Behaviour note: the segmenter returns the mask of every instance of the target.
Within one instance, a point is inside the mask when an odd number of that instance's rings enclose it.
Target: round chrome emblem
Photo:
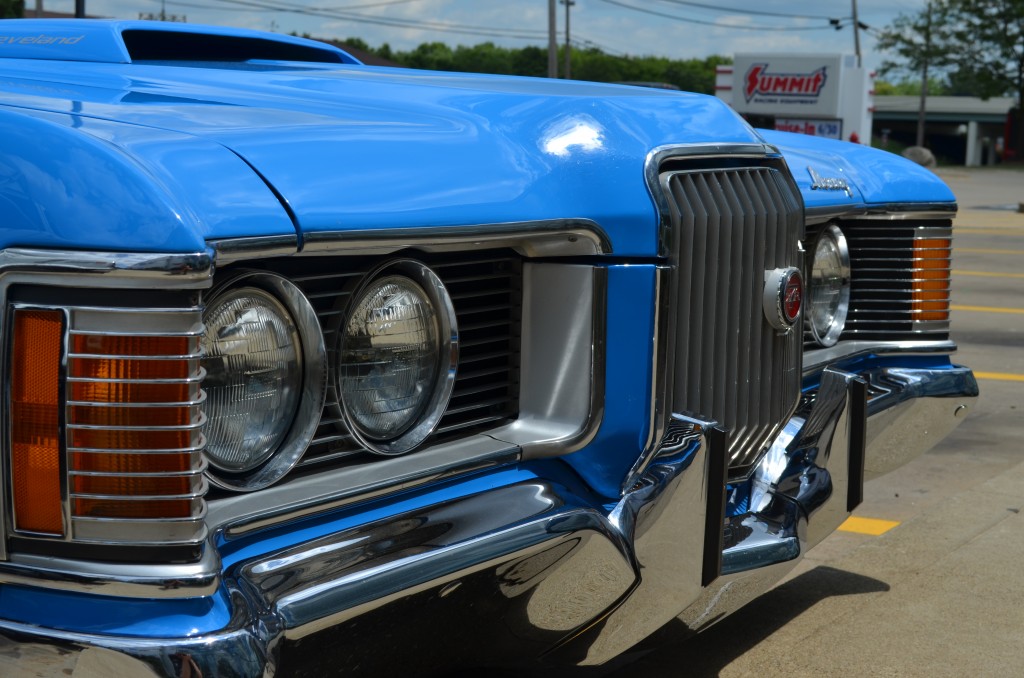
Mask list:
[[[788,332],[796,323],[800,316],[803,302],[803,282],[801,272],[796,268],[790,267],[766,271],[763,298],[763,308],[767,321],[772,327],[781,332]]]

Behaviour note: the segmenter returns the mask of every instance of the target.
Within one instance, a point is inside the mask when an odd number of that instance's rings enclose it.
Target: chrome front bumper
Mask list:
[[[881,367],[855,374],[827,368],[816,388],[806,391],[800,407],[747,480],[731,483],[725,530],[717,529],[726,507],[724,435],[708,423],[677,416],[660,451],[639,480],[614,507],[596,505],[569,476],[560,481],[536,477],[384,519],[233,565],[223,575],[232,614],[230,623],[219,632],[189,638],[185,623],[180,637],[122,637],[48,629],[0,620],[0,676],[161,676],[382,675],[412,661],[424,671],[544,663],[595,665],[617,656],[677,616],[697,632],[766,591],[811,547],[840,525],[861,498],[864,478],[883,473],[928,449],[955,427],[978,390],[971,370],[955,367],[916,369]]]

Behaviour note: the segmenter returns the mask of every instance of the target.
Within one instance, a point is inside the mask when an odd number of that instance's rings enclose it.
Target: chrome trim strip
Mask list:
[[[122,520],[75,517],[72,521],[72,530],[77,544],[110,547],[130,545],[134,546],[165,547],[171,546],[194,547],[199,546],[206,538],[209,530],[201,517],[191,520],[177,519],[139,520]],[[121,575],[116,564],[110,564],[111,577],[115,578]],[[112,531],[118,535],[118,541],[112,542],[108,536]]]
[[[209,524],[216,527],[218,535],[231,539],[251,532],[388,494],[398,492],[472,472],[509,464],[521,460],[520,449],[516,446],[498,441],[484,435],[478,435],[445,445],[430,447],[410,455],[399,457],[378,457],[364,464],[292,479],[287,483],[269,487],[260,492],[234,495],[208,503]]]
[[[674,341],[676,304],[675,299],[678,289],[678,285],[675,266],[662,266],[657,269],[655,292],[656,303],[654,324],[655,332],[652,338],[652,380],[649,405],[650,411],[648,436],[641,454],[625,478],[620,491],[623,496],[637,485],[650,464],[656,458],[658,449],[662,447],[671,416],[669,405],[674,376]]]
[[[584,256],[612,254],[612,241],[597,223],[588,219],[560,219],[527,222],[436,227],[320,232],[304,234],[302,255],[357,254],[387,254],[407,248],[415,248],[430,252],[451,251],[489,247],[505,247],[513,249],[526,257]]]
[[[161,478],[194,478],[202,476],[206,462],[205,457],[203,460],[203,467],[183,472],[163,473],[165,472],[131,472],[122,473],[87,471],[70,471],[68,475],[76,477],[115,478],[146,478],[150,477]],[[130,495],[116,495],[117,498],[124,498]]]
[[[109,379],[78,377],[67,377],[66,382],[87,383],[126,383],[149,384],[200,384],[206,376],[206,369],[200,366],[199,373],[193,376],[177,379]]]
[[[710,145],[699,144],[667,145],[654,148],[647,155],[644,162],[644,176],[648,192],[656,208],[659,227],[659,256],[667,258],[672,256],[671,212],[667,196],[659,189],[661,169],[664,163],[673,160],[692,160],[706,158],[749,158],[762,160],[770,158],[782,158],[777,149],[766,144],[732,144]]]
[[[84,336],[100,336],[123,337],[169,336],[190,338],[191,337],[198,337],[202,335],[201,331],[195,331],[174,333],[129,331],[78,330],[73,334]]]
[[[214,250],[213,258],[217,265],[224,265],[240,261],[293,255],[299,251],[299,240],[297,235],[246,237],[208,241],[208,245]]]
[[[205,487],[203,492],[194,492],[186,494],[166,495],[127,495],[95,494],[71,492],[68,496],[73,499],[106,500],[131,503],[135,502],[158,501],[169,500],[178,501],[198,499],[205,495]],[[101,519],[101,517],[78,515],[72,514],[72,520],[86,520]],[[167,478],[177,478],[182,476],[168,474]],[[133,523],[140,519],[130,519]],[[174,520],[174,518],[168,518],[165,520]],[[166,519],[160,518],[161,523]]]
[[[68,446],[68,451],[84,453],[117,454],[115,453],[136,455],[147,454],[177,454],[186,453],[193,454],[200,453],[205,448],[206,442],[205,435],[202,435],[198,444],[194,446],[182,448],[129,449],[117,448],[90,448],[74,447]]]
[[[808,223],[816,224],[833,219],[865,219],[885,221],[938,220],[947,220],[953,218],[958,210],[957,203],[923,203],[907,204],[892,203],[886,204],[829,206],[806,208],[805,213]]]
[[[185,425],[151,426],[118,426],[83,424],[75,424],[67,423],[65,427],[69,430],[92,430],[115,431],[192,431],[200,429],[207,424],[207,416],[200,410],[200,421]],[[129,453],[133,450],[125,450]]]
[[[213,270],[213,259],[210,252],[200,252],[187,254],[165,253],[138,253],[43,250],[24,248],[11,248],[0,251],[0,277],[26,272],[31,275],[31,280],[39,281],[45,278],[55,279],[66,286],[69,282],[66,276],[80,274],[99,277],[89,279],[90,284],[99,287],[121,287],[126,279],[150,280],[159,279],[159,287],[170,289],[191,289],[208,287]]]
[[[0,582],[52,589],[130,598],[173,599],[210,596],[216,592],[220,584],[220,560],[216,549],[204,548],[201,559],[197,563],[183,564],[117,564],[118,576],[112,577],[110,571],[112,566],[108,563],[64,559],[47,556],[12,554],[11,559],[0,570]]]
[[[204,355],[200,352],[180,355],[135,355],[113,354],[79,353],[68,353],[68,359],[103,360],[121,360],[144,361],[188,361],[199,360]],[[98,333],[91,336],[100,336]]]
[[[124,403],[93,401],[82,401],[68,400],[64,403],[69,407],[74,406],[100,408],[116,408],[120,409],[141,408],[195,408],[206,402],[207,397],[205,391],[200,390],[200,395],[197,399],[179,402],[140,402],[135,401],[128,403]]]
[[[831,347],[805,351],[803,371],[804,375],[814,372],[826,365],[841,360],[852,358],[862,354],[874,353],[883,355],[898,353],[949,353],[955,351],[957,347],[954,341],[948,340],[939,341],[889,341],[883,342],[861,341],[842,341]]]
[[[78,523],[98,525],[102,524],[111,525],[115,524],[120,525],[142,526],[149,525],[157,526],[167,524],[178,524],[183,525],[193,523],[197,525],[204,523],[207,514],[205,510],[195,515],[188,517],[133,518],[100,517],[96,516],[74,516],[73,520]],[[164,541],[137,541],[130,545],[146,544],[163,545]],[[100,543],[106,543],[125,546],[125,543],[104,541]]]

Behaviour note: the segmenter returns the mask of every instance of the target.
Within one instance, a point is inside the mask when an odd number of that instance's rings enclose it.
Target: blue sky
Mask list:
[[[853,53],[852,0],[823,0],[811,4],[770,0],[575,0],[570,22],[573,43],[595,45],[611,53],[686,58],[743,52]],[[166,14],[184,14],[189,22],[229,25],[342,39],[357,35],[375,47],[387,41],[395,49],[408,49],[426,41],[440,41],[455,45],[490,41],[507,46],[546,45],[548,0],[163,0]],[[860,20],[872,27],[883,28],[900,13],[914,13],[924,7],[926,0],[858,0]],[[142,12],[160,13],[162,0],[86,0],[87,11],[93,15],[135,19]],[[865,66],[876,69],[883,57],[875,52],[871,32],[861,32],[861,48]],[[75,0],[42,0],[44,10],[73,12]],[[564,40],[564,5],[558,5],[559,42]],[[828,17],[840,18],[845,27],[838,32],[829,26]],[[26,14],[31,14],[37,0],[26,0]]]

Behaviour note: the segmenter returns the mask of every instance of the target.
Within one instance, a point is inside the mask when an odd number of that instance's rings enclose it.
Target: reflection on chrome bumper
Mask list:
[[[642,568],[642,582],[630,598],[600,623],[574,640],[585,648],[580,664],[595,665],[607,662],[676,617],[694,632],[708,627],[767,591],[794,567],[804,553],[837,528],[862,499],[864,477],[894,468],[928,449],[957,425],[979,391],[971,370],[955,366],[938,369],[875,369],[859,375],[826,368],[817,388],[807,391],[798,409],[748,480],[729,489],[744,494],[745,510],[726,519],[720,577],[696,591],[690,603],[678,609],[676,599],[665,601],[666,589],[660,580],[670,573],[685,586],[686,568],[682,567],[656,572],[660,560],[636,546],[637,559]],[[661,516],[662,523],[671,523],[676,516]],[[672,551],[672,545],[662,544],[662,550]],[[643,606],[629,606],[639,599]]]
[[[769,589],[812,547],[838,526],[861,499],[864,479],[885,472],[921,453],[952,430],[978,391],[970,370],[948,366],[941,369],[879,368],[855,374],[827,368],[747,481],[730,485],[733,512],[723,523],[725,442],[714,424],[676,416],[662,447],[640,479],[610,511],[552,480],[526,480],[385,519],[232,565],[223,576],[231,602],[232,619],[222,631],[197,637],[137,638],[48,630],[26,624],[0,621],[0,676],[214,676],[325,675],[358,656],[364,674],[386,674],[404,659],[417,658],[425,671],[446,667],[421,664],[444,648],[471,667],[541,660],[585,665],[604,664],[678,616],[694,631],[707,627]]]
[[[679,616],[692,630],[699,631],[760,595],[792,568],[804,553],[836,529],[861,501],[863,481],[895,469],[931,448],[958,425],[978,394],[977,383],[970,369],[954,366],[938,369],[877,368],[858,375],[825,369],[819,389],[809,395],[759,465],[751,481],[748,512],[727,519],[722,577],[703,591],[699,599]]]

